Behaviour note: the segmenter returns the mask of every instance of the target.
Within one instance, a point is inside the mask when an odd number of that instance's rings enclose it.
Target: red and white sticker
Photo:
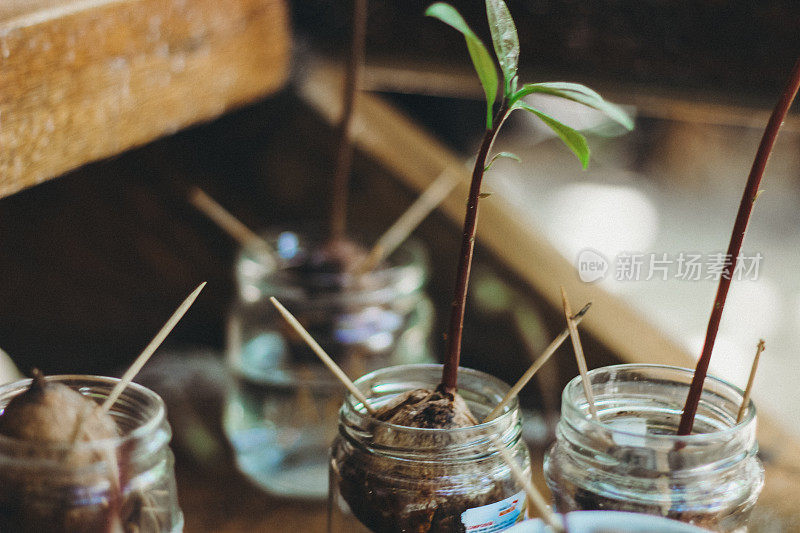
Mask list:
[[[514,525],[522,516],[525,505],[525,492],[521,492],[501,501],[491,504],[466,510],[461,516],[462,523],[465,527],[467,533],[489,533],[500,532]]]

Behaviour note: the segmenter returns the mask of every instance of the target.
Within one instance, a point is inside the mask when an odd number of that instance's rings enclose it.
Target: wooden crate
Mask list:
[[[277,90],[287,79],[290,41],[287,9],[284,0],[3,0],[0,4],[0,198],[59,175],[88,162],[111,156],[200,121],[206,120]]]

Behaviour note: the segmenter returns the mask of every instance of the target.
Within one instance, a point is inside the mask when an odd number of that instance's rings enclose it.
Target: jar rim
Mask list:
[[[129,431],[116,437],[89,441],[79,441],[74,444],[53,442],[33,442],[0,434],[0,450],[5,446],[31,447],[52,452],[71,450],[90,451],[96,449],[116,449],[132,441],[139,440],[156,431],[166,417],[166,409],[163,399],[153,391],[137,383],[130,382],[125,388],[117,400],[138,395],[146,402],[152,402],[155,409],[143,422],[139,423]],[[107,397],[115,385],[120,382],[119,378],[105,376],[74,374],[46,375],[45,380],[64,384],[74,389],[68,382],[82,383],[82,386],[99,386],[107,388],[107,391],[94,391],[101,397]],[[22,393],[30,387],[33,379],[27,378],[0,386],[0,397],[12,392]],[[108,412],[113,412],[113,406]]]
[[[422,265],[420,278],[416,288],[424,286],[428,276],[428,258],[424,246],[417,239],[409,238],[396,249],[387,259],[402,257],[402,261],[393,263],[387,260],[383,262],[383,268],[378,268],[359,274],[347,273],[316,273],[309,275],[308,279],[321,285],[341,279],[343,287],[348,287],[351,294],[371,293],[389,286],[396,280],[402,277],[402,273],[416,266]],[[260,234],[269,242],[276,241],[282,234],[290,232],[313,244],[319,244],[321,237],[320,232],[303,228],[279,227],[269,227]],[[289,259],[269,271],[263,271],[258,275],[248,276],[252,281],[257,280],[276,282],[280,285],[293,285],[290,280],[281,278],[293,265]],[[253,254],[248,253],[249,247],[240,247],[238,254],[238,262],[245,259],[258,263]],[[317,299],[323,296],[317,294]],[[243,284],[240,278],[239,285]]]
[[[715,431],[687,435],[667,434],[648,434],[647,438],[655,441],[670,442],[679,441],[683,442],[700,443],[707,440],[724,438],[738,433],[755,422],[756,416],[756,407],[751,397],[745,411],[745,415],[742,421]],[[583,388],[580,374],[567,383],[562,393],[562,409],[568,409],[571,413],[586,419],[584,423],[588,423],[590,427],[616,434],[634,437],[642,437],[641,433],[623,429],[586,416],[577,404],[576,396],[584,396]],[[679,375],[688,376],[690,381],[694,373],[693,369],[669,365],[638,363],[611,365],[590,370],[587,374],[591,385],[593,377],[603,372],[631,370],[665,370],[673,372]],[[706,378],[704,385],[704,391],[709,381],[720,387],[725,388],[743,398],[744,392],[737,386],[725,380],[709,374]],[[686,384],[687,394],[690,387]]]
[[[361,422],[368,422],[371,428],[384,428],[388,430],[401,431],[405,433],[429,436],[444,433],[459,435],[478,432],[493,433],[498,429],[509,425],[509,421],[519,409],[519,399],[516,395],[505,407],[503,412],[488,422],[481,422],[476,425],[450,429],[438,428],[420,428],[400,425],[378,420],[368,413],[361,403],[354,397],[352,393],[348,392],[343,403],[343,411],[345,407]],[[398,371],[402,369],[436,370],[440,373],[443,365],[438,363],[423,363],[417,364],[396,365],[375,370],[358,378],[354,383],[369,399],[369,390],[363,390],[362,385],[380,375]],[[510,386],[498,378],[482,371],[464,367],[458,367],[459,377],[466,375],[487,381],[496,388],[501,397],[509,390]]]

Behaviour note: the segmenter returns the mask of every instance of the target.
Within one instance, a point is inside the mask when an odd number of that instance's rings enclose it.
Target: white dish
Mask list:
[[[707,530],[688,524],[656,516],[633,513],[610,511],[576,511],[561,516],[566,522],[567,530],[571,533],[696,533],[707,532]],[[553,533],[553,530],[538,519],[521,522],[506,530],[505,533]]]

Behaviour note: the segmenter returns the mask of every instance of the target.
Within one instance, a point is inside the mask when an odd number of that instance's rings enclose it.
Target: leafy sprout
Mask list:
[[[454,7],[445,3],[435,3],[426,10],[426,15],[436,18],[456,29],[464,35],[470,57],[483,87],[487,103],[487,130],[492,128],[492,111],[497,93],[498,78],[494,61],[482,42],[466,23],[463,18]]]
[[[464,36],[469,54],[486,95],[486,130],[480,146],[473,171],[465,217],[460,258],[456,276],[456,284],[447,335],[447,345],[442,374],[441,390],[448,393],[456,393],[465,307],[477,227],[477,216],[479,200],[489,195],[480,191],[483,175],[499,157],[519,158],[504,151],[489,157],[495,139],[508,115],[515,110],[524,110],[534,115],[550,127],[578,158],[585,169],[589,159],[589,148],[585,138],[577,131],[524,101],[526,95],[540,93],[576,102],[601,111],[627,129],[632,129],[633,122],[620,108],[603,100],[600,95],[585,86],[573,83],[559,82],[524,84],[520,89],[518,79],[519,39],[511,14],[503,0],[485,0],[487,16],[491,32],[496,61],[481,41],[469,27],[456,9],[446,3],[435,3],[426,10],[426,15],[436,18],[457,30]],[[498,99],[498,65],[503,77],[502,91]]]
[[[596,92],[582,84],[563,82],[529,83],[518,89],[518,64],[520,51],[517,31],[509,10],[504,0],[484,0],[496,58],[496,63],[482,42],[470,28],[455,8],[445,3],[437,2],[429,7],[424,14],[438,19],[463,33],[472,62],[482,85],[486,98],[486,130],[503,122],[509,113],[518,109],[532,113],[545,123],[573,151],[585,169],[589,159],[589,147],[582,134],[525,102],[524,97],[535,93],[544,94],[572,101],[598,110],[628,130],[633,129],[633,121],[621,108],[605,100]],[[503,76],[503,91],[500,99],[497,98],[499,80],[497,74],[498,63]],[[494,155],[484,169],[488,170],[496,157],[506,157],[505,153]],[[495,104],[500,101],[498,115],[493,117]]]

